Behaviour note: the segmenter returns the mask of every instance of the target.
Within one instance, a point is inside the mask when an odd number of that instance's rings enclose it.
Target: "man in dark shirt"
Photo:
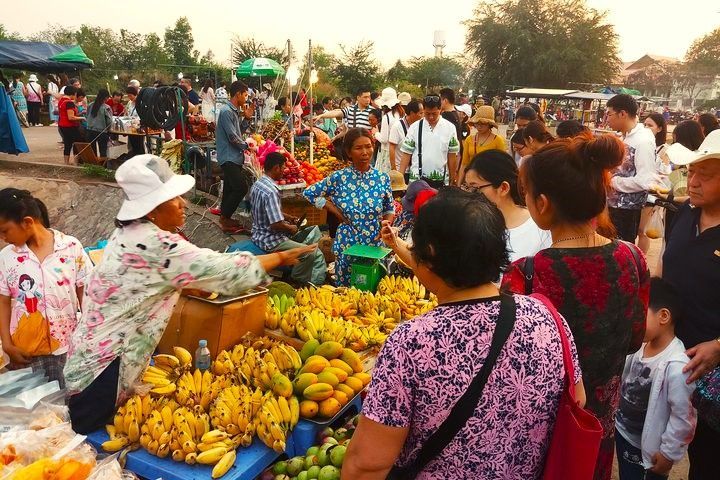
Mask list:
[[[193,89],[192,84],[192,80],[188,78],[183,78],[180,82],[180,86],[184,89],[187,95],[189,103],[190,103],[194,106],[198,106],[201,102],[201,100],[198,93]],[[190,111],[193,112],[193,108],[189,107]]]
[[[439,93],[441,101],[441,112],[442,117],[451,122],[455,126],[457,133],[457,138],[460,143],[460,151],[457,158],[462,159],[462,152],[463,144],[462,140],[465,138],[463,134],[463,127],[458,113],[455,107],[455,93],[453,89],[449,88],[442,88]],[[461,168],[461,162],[458,162],[458,167]]]
[[[691,360],[683,371],[692,373],[687,381],[695,381],[720,365],[720,296],[717,291],[720,284],[720,130],[709,133],[696,153],[676,143],[667,150],[669,158],[677,165],[688,166],[688,183],[689,203],[682,207],[675,218],[663,258],[663,278],[674,285],[683,298],[685,305],[684,321],[676,327],[676,334],[688,349],[687,353]],[[689,448],[690,465],[689,480],[703,480],[718,478],[717,448],[720,443],[720,432],[709,426],[700,408],[695,436]]]

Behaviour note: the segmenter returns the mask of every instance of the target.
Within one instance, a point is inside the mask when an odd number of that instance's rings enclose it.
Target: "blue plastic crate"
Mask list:
[[[294,449],[291,456],[305,455],[307,449],[318,443],[317,436],[324,428],[334,425],[341,419],[349,415],[354,415],[360,413],[362,405],[361,394],[357,394],[341,411],[332,418],[321,422],[301,419],[292,431],[291,437]]]
[[[174,461],[168,457],[162,459],[152,455],[142,448],[128,454],[125,468],[143,478],[150,480],[207,480],[211,478],[212,466],[200,465],[188,465],[184,463]],[[267,447],[255,437],[252,445],[247,448],[238,448],[235,465],[223,476],[223,480],[253,480],[281,456]],[[99,430],[88,435],[87,440],[101,453],[100,445],[110,438],[104,430]],[[292,439],[288,439],[288,445],[287,452],[294,452],[295,448]]]

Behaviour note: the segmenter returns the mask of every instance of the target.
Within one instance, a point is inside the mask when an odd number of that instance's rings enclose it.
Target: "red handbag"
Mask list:
[[[553,316],[562,341],[563,357],[563,362],[565,370],[565,386],[560,402],[550,444],[547,453],[542,480],[593,480],[595,468],[603,432],[600,422],[591,412],[577,405],[574,387],[574,369],[571,357],[571,350],[568,337],[565,332],[562,319],[553,305],[546,297],[538,294],[530,295],[543,302]]]

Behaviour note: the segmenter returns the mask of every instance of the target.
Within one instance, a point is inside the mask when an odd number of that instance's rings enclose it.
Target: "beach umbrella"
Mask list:
[[[256,77],[274,77],[284,75],[285,71],[282,66],[272,59],[262,58],[251,58],[239,65],[236,73],[239,78]]]

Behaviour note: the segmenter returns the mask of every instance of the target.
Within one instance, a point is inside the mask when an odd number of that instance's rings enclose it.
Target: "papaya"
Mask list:
[[[341,406],[345,406],[349,401],[349,398],[347,394],[339,390],[335,390],[332,398],[336,399],[341,405]]]
[[[331,372],[327,370],[323,370],[320,374],[317,375],[318,381],[320,383],[325,383],[331,385],[334,389],[340,382],[338,377]]]
[[[333,367],[332,366],[324,369],[321,373],[325,372],[329,372],[336,376],[339,382],[344,382],[345,380],[349,375],[348,373],[343,370],[339,368]]]
[[[330,366],[328,360],[321,356],[313,355],[307,359],[305,363],[299,372],[300,374],[305,373],[312,373],[317,374],[329,366]]]
[[[292,395],[293,391],[293,387],[291,382],[288,377],[278,372],[273,375],[272,380],[272,389],[275,394],[283,397],[288,398]]]
[[[342,406],[339,401],[332,397],[324,400],[319,403],[319,415],[323,417],[329,418],[333,417],[341,410]]]
[[[348,377],[345,382],[345,384],[351,388],[352,388],[355,393],[359,393],[364,387],[363,382],[359,379],[355,377]]]
[[[355,395],[355,391],[350,387],[347,385],[343,383],[342,383],[335,387],[337,391],[339,391],[345,394],[348,398],[348,399],[352,399]]]
[[[293,390],[297,396],[302,396],[305,389],[311,385],[318,383],[318,378],[316,374],[312,373],[304,373],[297,376],[293,381]]]
[[[299,404],[300,410],[300,415],[304,418],[313,418],[317,415],[319,410],[319,406],[317,402],[310,400],[304,400]]]
[[[363,385],[366,386],[370,383],[371,379],[371,375],[365,372],[360,372],[352,375],[352,377],[356,378],[362,381]]]
[[[343,345],[338,342],[332,341],[327,341],[319,345],[313,354],[321,356],[329,360],[339,358],[343,353]]]
[[[331,397],[333,395],[334,389],[332,385],[325,383],[316,383],[306,388],[303,392],[303,397],[308,400],[317,401],[321,401]],[[363,383],[356,379],[355,379],[359,384]]]
[[[344,348],[340,357],[340,359],[351,367],[354,373],[358,373],[364,371],[362,362],[356,352],[348,348]]]
[[[344,371],[349,375],[353,374],[354,370],[346,363],[343,360],[339,359],[333,359],[329,361],[331,367],[340,369]]]
[[[300,352],[301,361],[305,362],[308,358],[312,356],[317,348],[321,343],[316,339],[310,339],[304,344]]]

